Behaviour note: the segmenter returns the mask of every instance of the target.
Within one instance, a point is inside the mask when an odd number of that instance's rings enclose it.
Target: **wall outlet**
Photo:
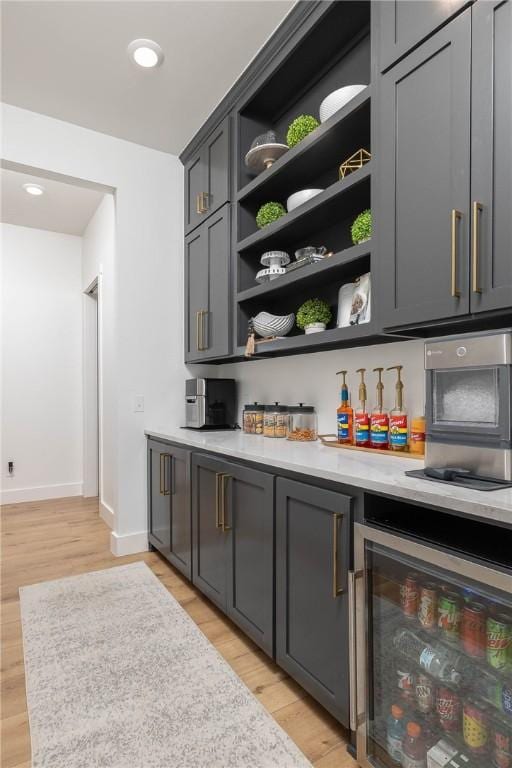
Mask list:
[[[15,475],[14,465],[14,461],[9,460],[7,463],[7,472],[6,477],[9,478],[13,478]]]
[[[142,395],[135,395],[134,398],[134,403],[133,408],[134,412],[144,412],[144,396]]]

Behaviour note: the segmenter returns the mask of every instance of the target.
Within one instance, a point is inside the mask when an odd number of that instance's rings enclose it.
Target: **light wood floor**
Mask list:
[[[2,507],[2,625],[1,629],[2,647],[1,671],[2,676],[1,723],[2,731],[1,768],[30,768],[30,741],[27,713],[18,590],[20,586],[110,567],[138,560],[145,561],[250,689],[317,768],[355,768],[356,764],[346,752],[344,729],[248,639],[219,611],[164,560],[153,552],[116,559],[109,551],[109,530],[98,515],[97,500],[74,498],[9,505]]]

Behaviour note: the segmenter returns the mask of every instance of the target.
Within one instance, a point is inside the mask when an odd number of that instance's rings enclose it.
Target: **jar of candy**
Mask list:
[[[264,418],[263,433],[265,437],[278,438],[286,438],[287,434],[288,418],[288,406],[278,404],[277,402],[273,405],[266,405],[264,408]]]
[[[243,432],[249,434],[263,434],[263,428],[264,406],[256,402],[253,404],[249,404],[245,405],[243,413]]]
[[[313,406],[306,406],[301,403],[297,406],[289,406],[288,428],[288,432],[287,436],[288,440],[299,441],[313,441],[317,440],[317,416]]]

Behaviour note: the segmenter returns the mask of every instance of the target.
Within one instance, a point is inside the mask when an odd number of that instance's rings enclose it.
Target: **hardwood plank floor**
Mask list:
[[[356,768],[356,763],[346,751],[346,732],[338,723],[182,576],[155,552],[117,558],[110,553],[109,544],[110,532],[99,516],[97,499],[72,498],[2,506],[2,546],[1,635],[2,645],[1,669],[2,683],[1,708],[1,768],[29,768],[31,755],[26,699],[18,588],[22,586],[141,560],[145,561],[248,687],[296,743],[316,768]]]

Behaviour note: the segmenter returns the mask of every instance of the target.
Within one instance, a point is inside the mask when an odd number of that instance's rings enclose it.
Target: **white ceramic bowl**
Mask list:
[[[290,212],[299,206],[305,203],[317,195],[324,191],[323,189],[305,189],[297,192],[293,194],[288,198],[286,203],[288,212]]]
[[[367,85],[359,84],[343,87],[329,94],[322,102],[319,110],[320,122],[323,123],[349,102],[354,97],[367,87]]]
[[[283,336],[289,333],[293,328],[295,317],[294,313],[283,316],[279,316],[271,314],[267,312],[260,312],[256,317],[252,318],[253,326],[256,333],[260,336],[264,338],[272,336]]]

